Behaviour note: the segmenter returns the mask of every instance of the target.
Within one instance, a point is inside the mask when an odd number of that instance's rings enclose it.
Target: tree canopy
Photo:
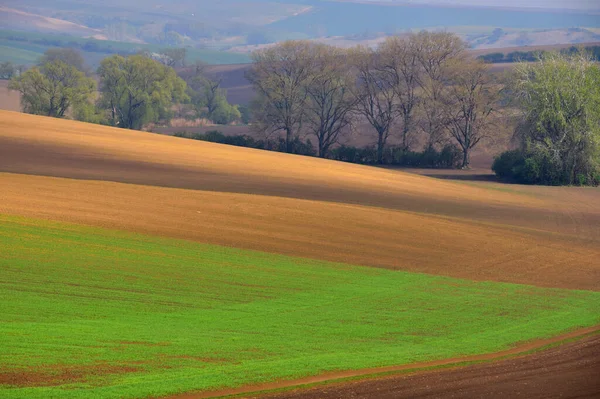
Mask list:
[[[68,65],[72,66],[78,70],[86,74],[90,74],[90,70],[80,52],[75,49],[71,48],[49,48],[39,59],[38,65],[42,66],[48,63],[59,60],[63,62]]]
[[[90,101],[96,89],[96,82],[92,79],[85,76],[83,72],[61,60],[55,60],[46,63],[39,67],[34,67],[17,77],[12,79],[9,88],[20,92],[23,111],[28,113],[63,118],[69,108]]]
[[[100,79],[100,106],[108,110],[112,124],[123,128],[138,129],[142,127],[144,123],[155,122],[168,114],[170,106],[174,103],[188,99],[186,92],[186,83],[177,75],[173,69],[149,58],[139,55],[124,57],[116,55],[103,60],[98,71]]]
[[[587,184],[596,185],[600,183],[600,68],[587,53],[562,54],[556,52],[542,54],[536,63],[522,63],[517,66],[512,77],[512,89],[518,100],[518,104],[522,112],[522,119],[516,132],[520,145],[520,154],[507,154],[499,159],[494,166],[497,173],[504,177],[512,177],[524,183],[543,184]]]
[[[259,104],[255,109],[255,119],[260,129],[269,132],[281,131],[285,133],[286,148],[290,153],[294,137],[299,134],[304,116],[307,97],[306,86],[310,83],[315,70],[314,59],[310,54],[314,47],[312,43],[305,41],[287,41],[272,47],[253,53],[252,57],[254,62],[252,68],[247,75],[257,94],[258,98],[255,104]]]

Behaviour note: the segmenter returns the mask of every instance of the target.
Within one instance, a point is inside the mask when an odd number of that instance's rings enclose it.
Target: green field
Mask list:
[[[448,278],[323,262],[45,221],[0,215],[0,379],[1,398],[126,398],[156,396],[182,391],[205,390],[319,374],[326,371],[367,368],[499,351],[523,341],[556,335],[574,328],[600,323],[600,292],[543,289],[513,284],[474,282]]]
[[[0,62],[10,61],[16,64],[34,65],[40,56],[48,49],[54,47],[72,47],[78,49],[89,64],[93,67],[97,67],[102,59],[116,53],[123,54],[134,54],[142,50],[159,51],[166,47],[155,44],[140,44],[83,38],[61,34],[46,34],[30,32],[20,32],[8,30],[0,30]],[[188,48],[187,61],[191,63],[197,61],[202,61],[208,64],[240,64],[250,62],[249,55],[222,51],[215,49],[206,49]]]

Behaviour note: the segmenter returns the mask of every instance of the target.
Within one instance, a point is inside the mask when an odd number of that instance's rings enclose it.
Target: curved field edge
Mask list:
[[[600,324],[600,292],[537,288],[523,285],[472,281],[311,260],[20,217],[0,216],[0,298],[2,305],[0,329],[3,350],[0,356],[1,396],[9,398],[130,398],[160,396],[184,392],[238,387],[280,380],[292,380],[331,372],[365,369],[446,359],[507,350],[524,341],[551,337],[571,330]]]
[[[67,222],[212,244],[350,264],[356,264],[482,281],[496,281],[556,288],[600,290],[600,245],[596,242],[561,234],[453,217],[445,217],[372,207],[259,195],[239,194],[145,186],[119,183],[0,173],[0,213]],[[584,228],[585,224],[576,222],[576,226]],[[594,220],[590,218],[587,225],[592,226]]]
[[[476,365],[491,364],[512,359],[519,359],[554,349],[559,349],[569,344],[600,336],[600,325],[577,330],[552,338],[532,341],[501,352],[428,362],[386,367],[377,369],[355,370],[350,371],[311,377],[293,381],[285,381],[212,392],[189,392],[162,397],[161,399],[191,399],[254,398],[277,399],[279,395],[309,393],[313,389],[318,388],[327,389],[331,394],[347,384],[357,382],[362,383],[375,381],[387,378],[393,378],[405,375],[423,374],[427,372],[442,372],[450,370],[463,369]]]
[[[551,397],[597,397],[600,392],[600,383],[597,379],[597,372],[600,365],[600,334],[596,332],[548,345],[528,353],[488,361],[468,362],[464,364],[386,374],[365,378],[347,379],[337,382],[322,383],[300,388],[290,388],[269,392],[236,395],[232,397],[275,399],[310,399],[343,398],[384,399],[449,397],[453,396],[504,399],[507,392],[518,392],[523,397],[543,399]],[[177,399],[200,399],[193,395],[180,395]]]

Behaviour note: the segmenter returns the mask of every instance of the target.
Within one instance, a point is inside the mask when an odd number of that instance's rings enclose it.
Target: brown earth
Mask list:
[[[586,377],[599,370],[600,362],[600,327],[591,327],[549,339],[530,342],[502,352],[398,366],[332,373],[291,381],[280,381],[226,390],[207,392],[194,392],[172,395],[167,399],[203,399],[234,396],[249,399],[263,398],[267,399],[376,398],[451,397],[455,391],[473,391],[461,397],[481,397],[483,392],[508,394],[514,392],[514,384],[509,391],[493,384],[506,383],[510,377],[499,378],[495,373],[498,367],[507,375],[507,362],[511,371],[523,374],[530,378],[523,384],[530,388],[527,397],[552,397],[542,384],[536,383],[535,379],[543,379],[549,376],[531,369],[532,364],[536,365],[539,358],[560,357],[551,362],[551,373],[561,372],[584,383],[578,392],[596,392],[600,387],[596,380],[590,384]],[[437,378],[451,386],[437,385],[430,387],[430,377]],[[481,384],[483,378],[490,378],[490,372],[497,378],[490,384]],[[412,380],[422,380],[425,384],[417,384]],[[548,348],[553,348],[544,353],[535,353]],[[586,354],[576,353],[582,349],[586,350]],[[363,381],[351,380],[363,376]],[[475,378],[471,374],[476,369]],[[477,365],[467,367],[468,363]],[[563,347],[555,348],[563,343]],[[572,370],[575,362],[576,369]]]
[[[600,189],[532,187],[487,182],[488,172],[432,171],[438,178],[411,173],[235,147],[2,111],[0,115],[0,213],[63,221],[284,254],[480,280],[508,281],[542,286],[600,290]],[[280,393],[275,398],[360,398],[437,397],[553,397],[592,397],[598,393],[597,375],[600,356],[600,340],[596,337],[538,354],[491,364],[314,388],[307,391]],[[26,383],[54,384],[57,373],[27,376]],[[341,376],[321,376],[321,382]],[[363,370],[356,376],[377,371]],[[73,379],[86,377],[75,373]],[[21,379],[15,375],[1,378]]]
[[[15,111],[17,112],[21,110],[20,105],[20,94],[15,91],[8,90],[9,80],[0,80],[0,110]]]
[[[9,371],[0,371],[0,386],[3,385],[15,387],[29,387],[52,386],[58,386],[70,383],[83,382],[95,376],[104,376],[137,372],[139,368],[127,365],[118,365],[95,364],[91,365],[67,365],[61,366],[57,365],[50,368],[46,366],[42,369],[35,368]]]
[[[600,398],[600,335],[596,335],[541,352],[496,362],[442,370],[399,375],[384,378],[321,386],[308,389],[257,396],[246,396],[246,398],[281,399],[376,399],[425,398],[525,398],[529,399],[568,398]],[[178,399],[195,399],[192,395],[182,396]]]
[[[7,112],[0,114],[0,171],[20,174],[0,173],[0,213],[39,217],[194,240],[216,244],[336,261],[474,279],[526,283],[549,287],[600,289],[600,190],[591,189],[511,186],[496,183],[464,182],[437,179],[391,170],[228,146]]]
[[[47,33],[55,33],[86,37],[90,37],[96,35],[101,35],[102,30],[89,28],[89,27],[64,20],[30,13],[0,5],[0,21],[2,21],[2,29],[26,31],[33,31]]]

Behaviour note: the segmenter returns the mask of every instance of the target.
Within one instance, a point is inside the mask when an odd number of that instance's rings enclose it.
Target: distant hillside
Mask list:
[[[499,49],[510,47],[553,46],[563,44],[567,45],[571,44],[590,43],[600,41],[600,30],[596,29],[572,28],[567,29],[558,29],[530,31],[506,31],[501,29],[497,29],[489,35],[472,36],[469,41],[473,48],[490,49],[494,48]]]
[[[76,36],[89,37],[102,35],[102,30],[98,29],[93,29],[86,26],[63,20],[30,13],[2,6],[0,6],[0,19],[2,28],[29,31],[34,31],[50,33],[55,33],[70,34]]]
[[[444,29],[464,33],[466,39],[479,47],[488,45],[496,47],[525,44],[568,43],[596,40],[590,28],[600,28],[600,6],[588,0],[575,0],[571,3],[557,0],[534,0],[524,5],[516,0],[507,2],[475,0],[300,0],[172,0],[166,4],[163,0],[56,0],[51,2],[39,0],[4,0],[0,9],[0,28],[46,33],[61,33],[81,37],[91,37],[116,41],[220,50],[242,47],[242,51],[257,46],[289,39],[339,39],[363,42],[388,34],[395,34],[413,29]],[[586,32],[556,32],[554,31],[586,28]],[[503,29],[506,37],[500,40],[496,30]],[[570,9],[559,11],[561,4]]]
[[[271,28],[300,32],[310,36],[347,36],[361,33],[378,32],[394,33],[402,30],[438,27],[447,28],[454,26],[485,26],[502,28],[547,29],[582,27],[600,27],[600,18],[584,11],[565,13],[542,10],[511,10],[488,8],[414,6],[392,6],[381,3],[368,4],[360,3],[342,3],[333,1],[316,3],[310,11],[270,24]]]
[[[600,4],[595,0],[569,0],[568,2],[564,0],[465,0],[336,0],[342,2],[346,2],[365,3],[370,4],[375,3],[395,5],[404,5],[408,4],[419,5],[452,6],[485,7],[502,8],[525,9],[531,8],[534,9],[560,10],[573,10],[600,11]]]
[[[34,32],[26,32],[10,30],[0,30],[0,62],[10,61],[16,64],[33,65],[48,48],[55,47],[70,47],[81,51],[87,63],[93,67],[97,67],[102,59],[112,54],[134,54],[142,50],[157,51],[165,47],[157,44],[146,44],[101,40],[90,38],[83,38],[62,34],[45,34]],[[207,64],[242,64],[250,61],[248,55],[209,49],[188,48],[187,62],[202,61]]]

